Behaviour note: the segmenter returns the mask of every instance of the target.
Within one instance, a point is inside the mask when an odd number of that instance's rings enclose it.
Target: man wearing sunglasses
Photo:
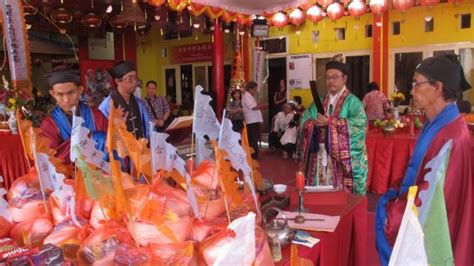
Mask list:
[[[136,89],[138,79],[135,67],[130,62],[122,61],[117,64],[112,68],[108,70],[109,73],[115,81],[117,88],[111,92],[111,94],[100,104],[99,108],[107,118],[109,116],[110,102],[111,100],[115,107],[119,109],[126,118],[127,131],[132,132],[137,139],[148,137],[148,130],[150,118],[147,110],[142,100],[135,97],[134,93]]]
[[[425,113],[426,121],[417,141],[403,179],[379,199],[376,210],[377,247],[382,265],[387,265],[389,261],[399,265],[474,265],[474,177],[471,164],[472,158],[471,137],[467,126],[456,105],[456,101],[461,94],[470,87],[465,78],[462,67],[456,55],[444,55],[423,60],[415,70],[411,93],[415,107]],[[402,232],[405,207],[407,203],[407,191],[412,186],[418,186],[415,202],[417,208],[419,224],[422,230],[424,247],[420,244],[414,249],[406,249],[410,244],[401,240],[409,234]],[[411,252],[400,253],[391,259],[392,250],[398,237],[400,237],[398,250],[406,250]],[[417,262],[412,258],[418,258]]]
[[[315,85],[312,89],[314,103],[305,111],[300,122],[300,128],[301,144],[303,152],[303,159],[300,168],[305,170],[308,185],[331,185],[337,189],[360,195],[366,195],[366,184],[368,168],[365,141],[367,118],[361,101],[346,88],[348,69],[344,63],[337,61],[331,61],[326,64],[325,78],[326,82],[326,95],[320,101]]]

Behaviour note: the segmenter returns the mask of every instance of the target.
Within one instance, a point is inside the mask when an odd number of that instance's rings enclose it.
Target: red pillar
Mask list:
[[[216,19],[214,32],[213,37],[213,54],[212,58],[213,66],[213,87],[215,91],[216,99],[216,114],[218,119],[221,120],[225,102],[224,75],[224,48],[223,35],[221,25],[218,19]]]
[[[388,40],[389,26],[388,11],[380,15],[373,14],[373,76],[373,80],[378,83],[380,87],[382,92],[387,95],[388,93],[388,63],[389,59],[388,52]],[[383,23],[379,28],[376,23]]]

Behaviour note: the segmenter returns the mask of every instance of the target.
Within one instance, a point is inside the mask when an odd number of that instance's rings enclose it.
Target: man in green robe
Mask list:
[[[327,92],[322,101],[321,107],[324,111],[318,109],[315,103],[311,104],[304,114],[300,122],[300,141],[303,152],[303,156],[300,169],[304,170],[308,185],[314,186],[319,185],[333,185],[336,189],[343,190],[360,195],[366,195],[366,184],[368,168],[366,146],[365,142],[366,134],[367,119],[362,102],[346,88],[347,74],[347,66],[343,63],[335,61],[327,62],[325,75]]]

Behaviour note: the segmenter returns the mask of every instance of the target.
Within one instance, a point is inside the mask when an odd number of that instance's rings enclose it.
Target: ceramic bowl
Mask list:
[[[273,186],[273,190],[278,194],[283,194],[287,189],[287,185],[281,184],[276,184]]]

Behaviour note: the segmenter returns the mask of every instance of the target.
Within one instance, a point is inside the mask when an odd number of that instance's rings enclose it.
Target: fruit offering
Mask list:
[[[423,122],[422,124],[420,120],[417,116],[416,118],[415,116],[414,121],[415,128],[420,129],[423,127]]]

